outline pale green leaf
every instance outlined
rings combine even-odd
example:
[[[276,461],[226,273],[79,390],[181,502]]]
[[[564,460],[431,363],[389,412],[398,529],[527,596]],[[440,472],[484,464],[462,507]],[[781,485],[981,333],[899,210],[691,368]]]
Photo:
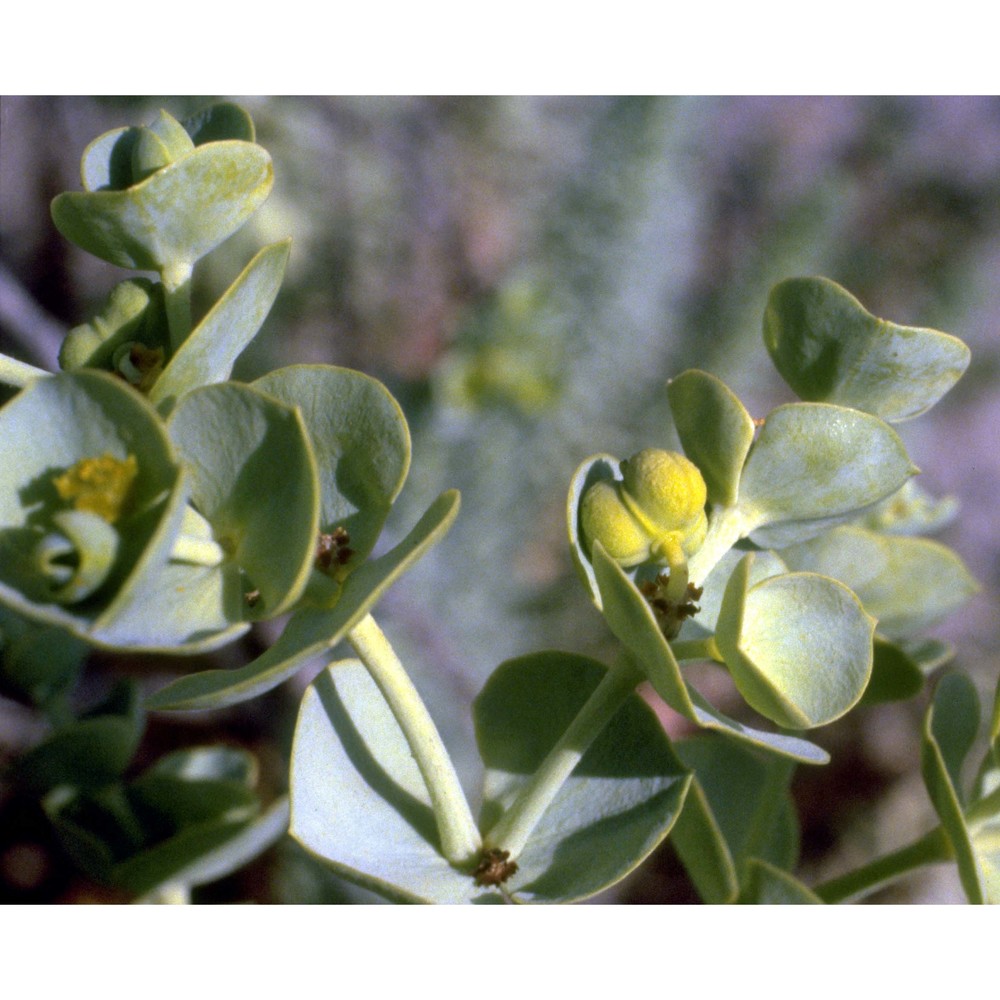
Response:
[[[834,524],[854,516],[899,489],[908,478],[918,471],[912,464],[900,439],[893,429],[876,417],[843,407],[814,403],[782,405],[771,412],[751,449],[740,481],[738,504],[753,542],[765,548],[781,548],[814,536]]]
[[[779,372],[802,399],[834,403],[866,411],[894,423],[920,415],[936,403],[964,373],[971,355],[966,345],[953,336],[929,329],[904,326],[875,318],[844,288],[825,278],[793,278],[780,283],[770,293],[764,317],[764,341]]]
[[[792,573],[772,576],[750,587],[749,578],[754,556],[751,552],[736,568],[726,590],[715,639],[738,689],[753,708],[788,729],[805,729],[824,725],[843,715],[860,700],[872,672],[872,645],[875,623],[849,588],[831,578],[811,573]]]
[[[675,425],[686,455],[698,466],[705,480],[709,502],[731,506],[736,500],[742,468],[754,436],[753,420],[740,401],[724,383],[714,376],[698,370],[688,370],[668,383],[668,394]]]
[[[148,398],[164,414],[169,413],[182,395],[196,387],[226,380],[231,375],[233,364],[261,327],[272,305],[280,287],[288,257],[290,241],[282,241],[261,250],[181,345],[151,388]]]
[[[210,670],[182,677],[158,691],[147,700],[147,707],[154,710],[188,710],[223,707],[248,700],[275,687],[294,674],[311,659],[330,650],[373,608],[387,588],[447,532],[458,512],[459,497],[456,491],[447,491],[432,505],[405,539],[386,554],[361,566],[345,583],[338,602],[332,609],[301,608],[291,617],[282,635],[265,653],[245,666],[235,670]]]

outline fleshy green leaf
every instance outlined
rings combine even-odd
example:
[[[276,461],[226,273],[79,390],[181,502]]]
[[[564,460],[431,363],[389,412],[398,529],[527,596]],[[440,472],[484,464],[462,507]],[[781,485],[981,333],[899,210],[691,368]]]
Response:
[[[582,497],[593,484],[600,481],[613,481],[617,478],[618,460],[608,454],[600,454],[587,459],[576,470],[571,480],[567,501],[567,523],[571,554],[576,568],[595,605],[600,609],[602,605],[600,592],[591,562],[589,550],[584,543],[579,521],[579,508]]]
[[[21,757],[17,765],[18,778],[29,786],[42,791],[61,785],[84,788],[96,788],[114,781],[126,770],[134,755],[144,728],[144,715],[135,685],[122,683],[114,690],[108,700],[84,717],[59,728],[46,740]]]
[[[167,112],[161,109],[155,121],[149,126],[149,130],[158,136],[168,153],[169,163],[193,151],[194,143],[183,125]]]
[[[930,539],[883,535],[858,527],[844,524],[820,537],[782,551],[782,557],[792,569],[822,573],[842,581],[856,593],[869,613],[878,619],[880,629],[891,635],[904,635],[919,632],[948,616],[978,591],[978,586],[956,554],[944,545]]]
[[[749,578],[754,556],[751,552],[737,567],[726,590],[715,639],[738,689],[752,707],[785,728],[802,729],[824,725],[842,716],[860,700],[872,672],[874,619],[867,615],[857,598],[848,588],[831,578],[811,573],[791,573],[770,577],[750,587]]]
[[[921,769],[928,794],[951,844],[963,888],[970,902],[981,903],[985,901],[984,873],[977,855],[964,814],[960,770],[977,733],[979,722],[979,702],[974,686],[962,674],[949,674],[941,679],[925,716],[921,752]]]
[[[85,149],[81,159],[81,179],[84,190],[90,192],[105,190],[121,190],[130,186],[133,180],[132,167],[132,156],[134,147],[140,136],[140,129],[136,127],[122,127],[104,133],[91,142]]]
[[[145,278],[135,278],[117,284],[102,309],[92,320],[71,329],[60,349],[59,360],[61,368],[68,370],[85,366],[111,369],[114,353],[128,341],[139,341],[151,349],[165,342],[166,324],[161,286]]]
[[[698,892],[706,903],[733,903],[745,878],[745,864],[750,857],[762,857],[784,868],[796,863],[798,852],[798,825],[788,787],[790,763],[775,756],[758,756],[733,741],[704,733],[676,744],[677,754],[695,776],[682,815],[670,837]]]
[[[321,495],[320,530],[329,532],[341,527],[348,532],[353,556],[346,569],[362,562],[372,550],[394,501],[406,480],[410,459],[410,439],[407,424],[398,403],[380,382],[353,370],[324,365],[297,365],[279,369],[254,382],[254,386],[301,411],[315,454]]]
[[[266,247],[259,252],[178,349],[150,390],[149,399],[164,413],[168,413],[183,394],[199,386],[223,381],[229,378],[234,362],[260,329],[280,288],[291,243],[286,240]]]
[[[289,819],[289,806],[287,798],[280,798],[266,811],[249,822],[217,822],[191,828],[135,858],[115,871],[113,877],[145,895],[145,901],[158,890],[170,885],[196,887],[227,877],[251,862],[280,839],[287,831]]]
[[[689,370],[668,383],[668,394],[675,425],[686,455],[698,466],[705,480],[709,502],[732,506],[736,500],[742,468],[754,436],[753,420],[734,393],[718,378],[698,370]]]
[[[787,872],[764,861],[752,859],[747,864],[747,881],[738,901],[743,904],[768,905],[799,905],[822,904],[823,900],[810,889]]]
[[[91,634],[92,640],[102,645],[190,655],[217,649],[246,632],[251,624],[242,620],[245,604],[243,593],[232,587],[226,575],[217,565],[207,566],[175,561],[166,562],[149,560],[132,584],[121,593],[109,612],[99,620]],[[212,542],[212,532],[207,522],[187,505],[185,493],[164,519],[161,534],[173,544],[181,537]],[[157,556],[163,549],[157,539],[149,548]]]
[[[0,606],[0,691],[11,693],[43,706],[71,687],[90,650],[86,643],[62,629],[30,622]]]
[[[653,712],[633,693],[592,743],[539,822],[517,859],[518,871],[504,886],[520,902],[566,902],[586,898],[619,881],[642,861],[668,833],[681,808],[689,779]],[[599,663],[573,654],[545,652],[510,660],[495,671],[473,705],[477,740],[486,769],[482,825],[487,828],[507,808],[572,722],[608,671]]]
[[[256,137],[254,125],[250,114],[237,105],[229,102],[219,102],[204,109],[193,116],[184,120],[183,125],[197,147],[207,142],[229,140],[241,140],[254,143]]]
[[[861,521],[861,526],[876,531],[894,535],[933,534],[951,523],[958,514],[959,504],[956,498],[952,496],[937,498],[923,490],[916,479],[908,479],[899,491],[881,502],[869,511]]]
[[[758,730],[731,719],[713,707],[695,690],[686,684],[670,646],[658,627],[650,606],[619,566],[597,545],[594,552],[594,570],[603,603],[603,612],[610,629],[631,653],[659,696],[676,711],[699,726],[720,731],[740,740],[805,763],[822,764],[829,760],[828,755],[814,744],[795,736]]]
[[[954,656],[954,646],[942,640],[930,638],[904,639],[897,640],[897,644],[908,657],[915,663],[922,673],[926,677],[952,660]]]
[[[814,403],[782,405],[771,412],[749,454],[740,483],[738,505],[754,542],[762,547],[781,548],[817,535],[826,528],[856,514],[899,489],[917,470],[912,464],[900,439],[893,429],[876,417],[843,407]]]
[[[137,813],[151,815],[161,823],[169,823],[175,830],[187,825],[222,819],[231,822],[252,818],[257,811],[259,803],[253,789],[257,776],[256,760],[250,754],[227,747],[215,746],[176,751],[160,759],[128,786],[128,795]]]
[[[426,790],[406,742],[366,670],[354,660],[336,664],[319,677],[304,699],[293,750],[291,832],[303,845],[348,879],[400,902],[489,903],[503,900],[495,889],[476,886],[470,873],[452,869],[438,852],[437,832]],[[505,887],[520,902],[564,902],[591,894],[631,869],[665,835],[683,799],[687,778],[652,713],[633,696],[587,753],[542,820],[518,861],[519,870]],[[603,668],[591,661],[562,654],[543,654],[503,665],[477,700],[477,730],[488,768],[487,791],[496,783],[512,794],[522,773],[534,768],[561,733],[559,720],[578,709],[597,685]],[[538,705],[541,698],[554,714],[533,712],[526,724],[521,708]]]
[[[438,832],[426,787],[407,743],[383,697],[360,661],[341,661],[323,671],[303,696],[293,744],[290,778],[291,811],[290,834],[307,849],[343,877],[398,902],[439,902],[456,903],[501,901],[497,893],[475,887],[470,873],[454,869],[439,852]]]
[[[259,592],[259,600],[246,610],[246,617],[273,617],[288,609],[302,594],[314,561],[319,508],[319,492],[315,463],[304,423],[298,411],[250,386],[228,383],[204,387],[185,395],[170,418],[169,431],[192,476],[192,503],[211,524],[215,538],[229,557],[223,569],[232,588]]]
[[[704,581],[702,596],[696,601],[700,609],[696,615],[686,621],[679,636],[682,640],[715,632],[727,584],[740,560],[746,555],[745,551],[733,547],[722,557]],[[788,572],[788,567],[779,555],[771,551],[765,550],[756,553],[750,569],[749,587],[769,577]]]
[[[213,820],[204,823],[192,824],[183,828],[175,835],[138,853],[116,865],[109,874],[109,880],[137,895],[147,894],[165,884],[181,883],[181,874],[204,856],[221,852],[225,845],[245,833],[248,827],[248,821]]]
[[[248,700],[275,687],[294,674],[311,659],[330,650],[372,609],[386,589],[447,532],[458,512],[459,494],[449,490],[438,498],[404,540],[383,556],[365,563],[345,581],[338,603],[331,609],[302,608],[293,615],[281,636],[264,654],[244,667],[234,670],[211,670],[185,676],[161,689],[148,699],[146,706],[152,710],[188,710],[223,707]]]
[[[874,653],[872,675],[860,704],[869,705],[912,698],[923,689],[924,674],[917,663],[899,646],[876,634],[873,649]]]
[[[191,265],[239,229],[269,194],[273,181],[271,158],[263,148],[248,142],[226,141],[204,144],[138,183],[121,190],[93,190],[62,193],[52,202],[52,216],[57,228],[67,239],[89,252],[120,267],[157,271]],[[85,177],[90,184],[104,179],[96,166],[98,151],[85,153]],[[102,156],[108,143],[105,139],[99,148]]]
[[[957,338],[934,330],[903,326],[876,318],[842,287],[825,278],[796,278],[783,281],[771,290],[764,317],[764,341],[778,370],[801,399],[834,403],[870,412],[892,423],[916,417],[934,405],[963,374],[971,358],[968,348]]]

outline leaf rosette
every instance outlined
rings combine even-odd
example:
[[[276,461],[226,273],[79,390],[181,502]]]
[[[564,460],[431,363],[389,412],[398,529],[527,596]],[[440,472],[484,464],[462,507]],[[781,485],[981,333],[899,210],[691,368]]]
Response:
[[[61,234],[83,249],[118,266],[140,270],[189,272],[194,263],[238,230],[268,195],[274,180],[270,155],[253,141],[253,128],[246,116],[217,114],[217,129],[191,123],[186,127],[163,111],[151,126],[120,128],[104,134],[87,147],[80,164],[84,191],[60,194],[52,203],[52,217]]]
[[[183,515],[186,496],[185,478],[171,442],[154,410],[137,394],[112,376],[96,371],[78,371],[35,380],[0,410],[0,601],[32,620],[56,625],[100,645],[116,645],[125,640],[122,617],[145,576],[156,573],[166,564]],[[59,434],[44,430],[58,426]]]

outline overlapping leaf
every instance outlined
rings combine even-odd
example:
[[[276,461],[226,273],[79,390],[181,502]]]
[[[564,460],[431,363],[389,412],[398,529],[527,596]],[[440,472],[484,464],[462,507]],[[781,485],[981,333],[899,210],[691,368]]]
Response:
[[[852,591],[834,579],[814,573],[790,573],[771,576],[751,586],[749,582],[754,555],[750,553],[737,566],[726,589],[715,639],[738,689],[751,706],[780,725],[792,729],[806,729],[827,724],[847,712],[860,700],[871,674],[875,620],[868,615]]]
[[[829,760],[825,751],[800,737],[754,729],[728,717],[714,708],[685,681],[670,646],[658,626],[649,604],[619,567],[596,545],[594,556],[594,570],[601,594],[605,619],[614,634],[628,648],[658,694],[676,711],[699,726],[724,732],[737,739],[805,763],[822,764]]]
[[[281,636],[265,653],[245,666],[235,670],[211,670],[185,676],[161,689],[148,699],[147,707],[156,710],[186,710],[223,707],[250,699],[275,687],[291,676],[311,659],[331,649],[372,609],[386,589],[444,535],[457,515],[459,500],[457,492],[448,490],[432,505],[405,539],[382,557],[367,562],[346,579],[338,601],[332,609],[302,608],[292,616]]]
[[[764,317],[764,341],[779,372],[801,399],[833,403],[869,412],[893,423],[920,415],[936,403],[961,376],[969,362],[969,350],[958,338],[934,330],[903,326],[876,318],[842,287],[825,278],[793,278],[777,284],[770,293]]]
[[[859,596],[868,612],[878,619],[880,631],[901,636],[920,632],[948,616],[977,592],[978,586],[956,554],[944,545],[928,539],[899,536],[886,536],[854,525],[843,525],[820,537],[782,551],[782,557],[792,569],[821,573],[843,581]]]

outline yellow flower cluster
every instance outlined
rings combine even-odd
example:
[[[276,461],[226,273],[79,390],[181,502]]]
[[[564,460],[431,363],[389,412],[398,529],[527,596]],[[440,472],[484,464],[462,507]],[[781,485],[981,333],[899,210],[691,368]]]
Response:
[[[130,454],[124,459],[118,459],[109,453],[102,456],[82,459],[52,481],[61,499],[72,502],[74,509],[95,514],[110,524],[115,523],[120,517],[128,501],[133,483],[138,473],[137,458]]]
[[[687,557],[691,555],[703,544],[707,528],[705,509],[706,487],[700,471],[689,459],[679,453],[647,448],[621,463],[622,481],[601,481],[594,484],[583,497],[580,508],[581,528],[588,545],[598,540],[610,556],[626,568],[648,560],[660,562],[673,561],[668,555],[679,547]]]

